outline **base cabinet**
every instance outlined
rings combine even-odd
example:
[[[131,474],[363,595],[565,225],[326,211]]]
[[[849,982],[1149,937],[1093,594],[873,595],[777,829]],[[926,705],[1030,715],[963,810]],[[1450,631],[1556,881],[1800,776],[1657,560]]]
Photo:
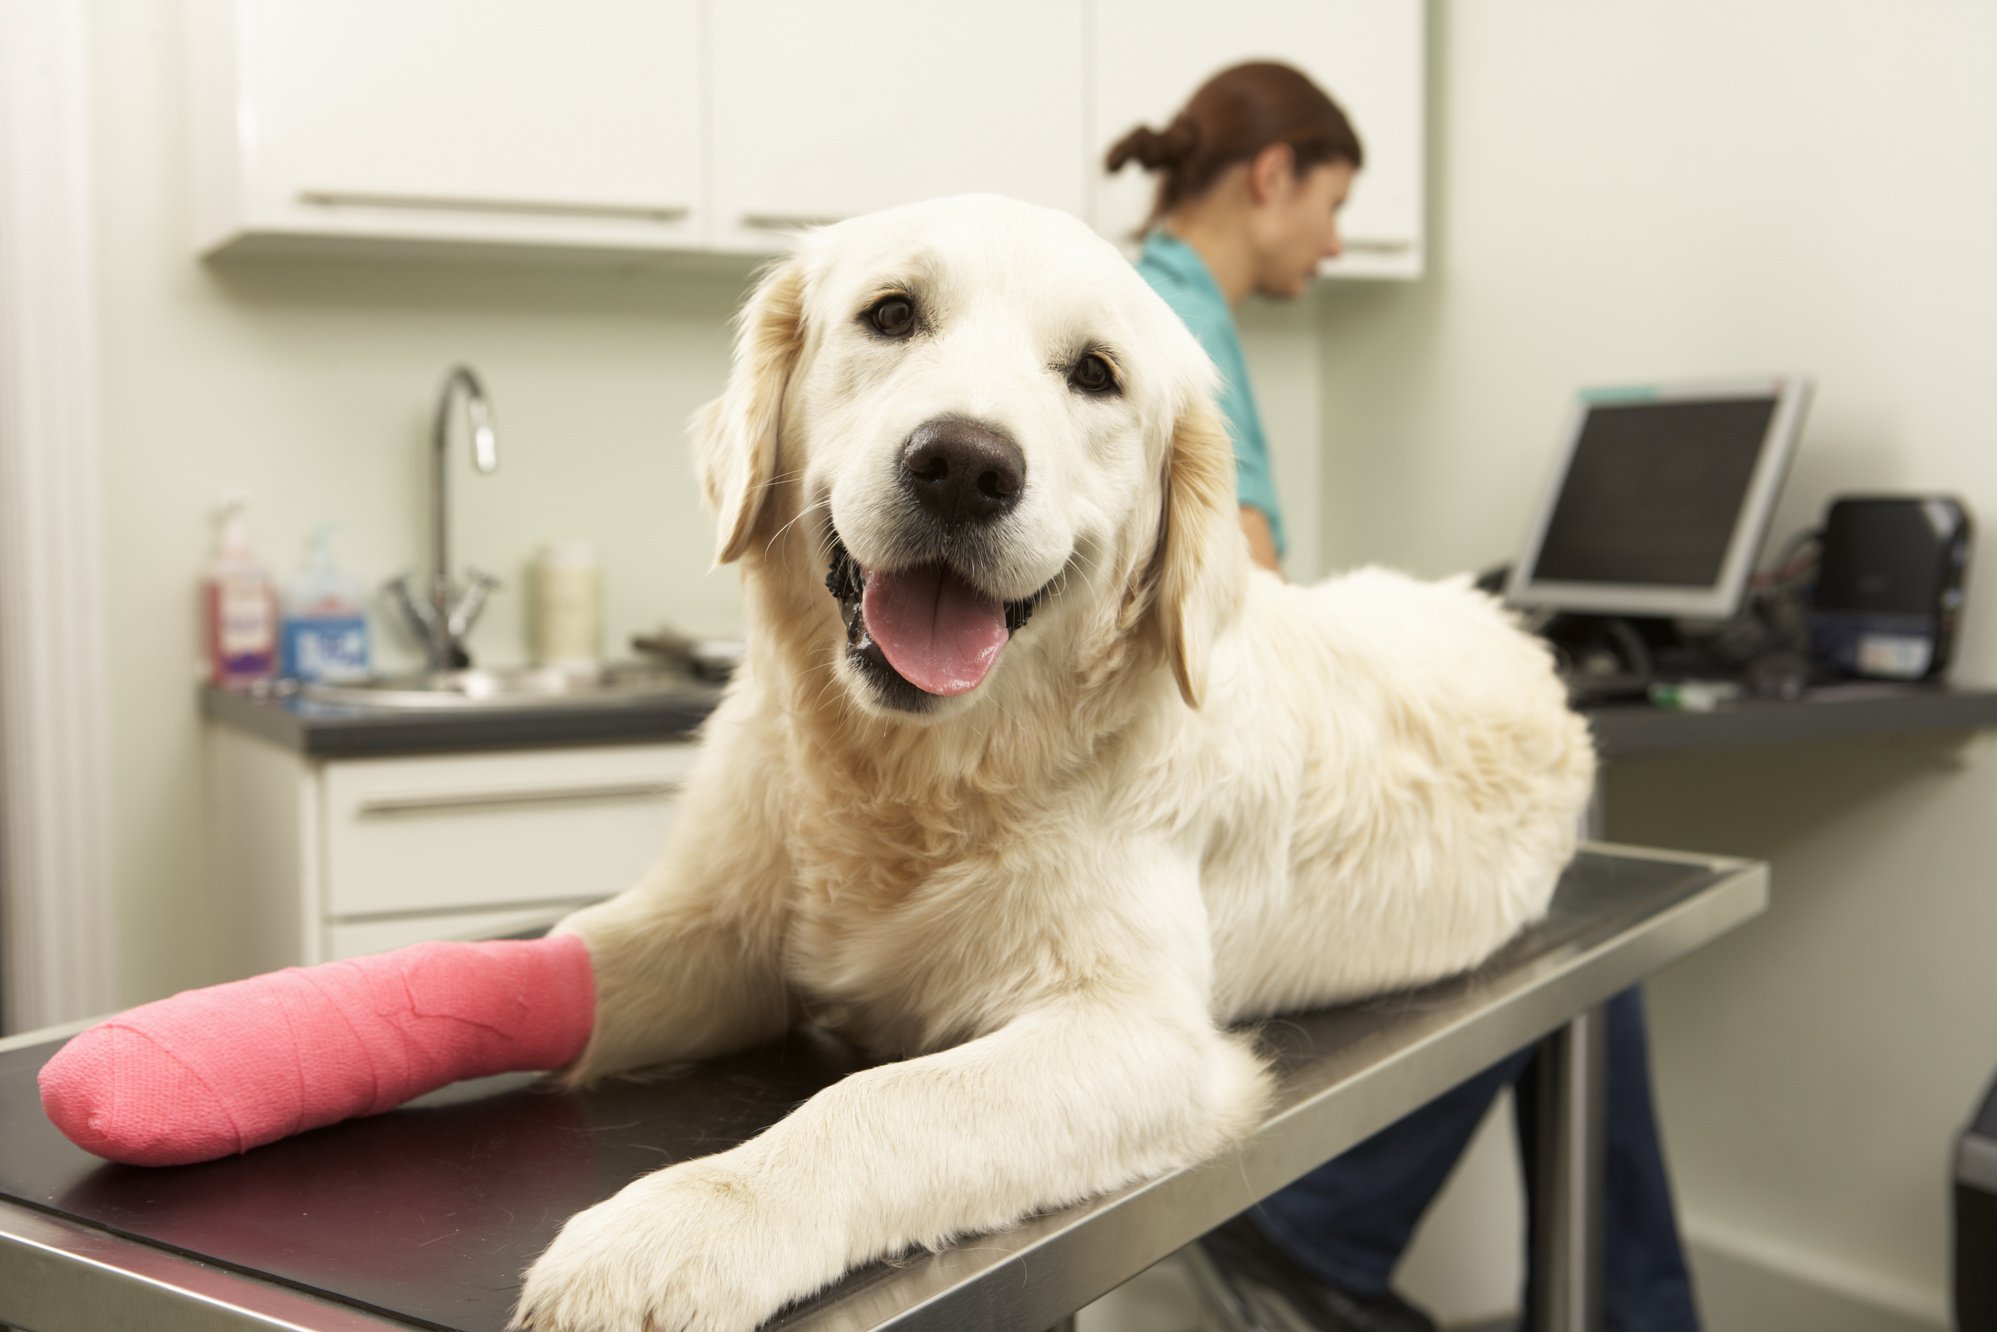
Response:
[[[222,886],[229,906],[231,969],[241,975],[350,957],[427,940],[493,937],[543,927],[580,906],[621,892],[636,882],[659,856],[695,747],[679,743],[341,760],[313,759],[218,724],[208,734],[209,768]]]

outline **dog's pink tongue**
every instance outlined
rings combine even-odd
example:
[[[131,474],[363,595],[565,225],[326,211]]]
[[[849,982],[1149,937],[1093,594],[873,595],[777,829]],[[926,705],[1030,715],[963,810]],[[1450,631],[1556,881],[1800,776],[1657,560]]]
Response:
[[[976,687],[986,675],[1009,638],[1002,602],[984,595],[940,564],[918,568],[869,574],[861,603],[866,629],[898,673],[921,690],[936,695],[959,695]]]

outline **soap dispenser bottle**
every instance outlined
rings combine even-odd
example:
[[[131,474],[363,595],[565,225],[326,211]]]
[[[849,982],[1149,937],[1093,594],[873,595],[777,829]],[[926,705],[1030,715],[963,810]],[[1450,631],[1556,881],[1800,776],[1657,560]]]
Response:
[[[348,681],[367,677],[371,665],[364,587],[338,569],[331,554],[331,526],[323,524],[314,530],[303,567],[285,588],[281,634],[281,663],[283,676],[306,681]]]
[[[210,682],[224,686],[240,686],[268,679],[275,670],[277,637],[276,608],[271,579],[252,552],[249,535],[246,497],[233,495],[226,498],[219,511],[219,532],[216,551],[203,579],[204,638]]]

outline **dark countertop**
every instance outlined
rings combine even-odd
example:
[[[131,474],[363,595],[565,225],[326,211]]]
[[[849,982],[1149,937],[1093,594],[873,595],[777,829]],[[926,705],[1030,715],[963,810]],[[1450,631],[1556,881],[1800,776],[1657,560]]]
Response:
[[[271,1300],[325,1300],[287,1326],[499,1330],[518,1290],[518,1274],[572,1213],[607,1197],[638,1175],[741,1142],[866,1061],[828,1037],[797,1030],[780,1042],[705,1063],[665,1080],[615,1080],[580,1094],[558,1094],[519,1074],[458,1084],[385,1114],[340,1123],[207,1164],[148,1169],[101,1162],[65,1141],[41,1112],[34,1077],[62,1041],[35,1033],[0,1047],[0,1319],[59,1330],[112,1325],[79,1312],[120,1300],[118,1326],[192,1326],[176,1317],[224,1276],[242,1307],[272,1309]],[[1260,1032],[1279,1084],[1263,1122],[1226,1156],[974,1239],[859,1270],[775,1320],[795,1332],[847,1332],[891,1326],[905,1332],[1036,1332],[1149,1266],[1205,1230],[1485,1066],[1759,913],[1767,898],[1766,867],[1745,862],[1620,849],[1584,851],[1566,871],[1548,916],[1472,974],[1413,991],[1270,1022]],[[251,1326],[206,1306],[202,1326]]]
[[[292,694],[254,693],[205,685],[200,690],[202,716],[250,733],[307,757],[336,758],[668,741],[689,738],[719,703],[721,688],[689,679],[683,690],[614,702],[426,709],[407,709],[326,703]]]
[[[1970,686],[1856,682],[1815,687],[1795,701],[1747,698],[1704,712],[1669,709],[1641,701],[1602,704],[1586,709],[1602,757],[1612,760],[1668,752],[1940,730],[1967,731],[1997,726],[1997,690]]]
[[[203,715],[310,757],[331,758],[663,741],[690,737],[719,702],[720,688],[689,679],[685,690],[633,702],[423,711],[328,704],[293,696],[266,697],[204,685],[200,693]],[[1610,760],[1674,751],[1938,730],[1968,731],[1997,725],[1997,690],[1970,686],[1851,683],[1814,688],[1797,701],[1743,699],[1704,713],[1664,708],[1642,701],[1598,704],[1586,710],[1602,756]]]

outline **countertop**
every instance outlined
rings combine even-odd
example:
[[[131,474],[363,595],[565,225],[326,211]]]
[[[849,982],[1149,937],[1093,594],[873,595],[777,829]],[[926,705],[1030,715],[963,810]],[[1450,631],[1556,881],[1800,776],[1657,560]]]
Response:
[[[335,758],[669,741],[690,738],[719,702],[721,687],[688,678],[683,687],[637,699],[594,703],[420,709],[357,706],[316,701],[296,694],[256,692],[205,685],[199,690],[202,715],[312,758]]]
[[[689,678],[682,690],[627,702],[423,711],[328,704],[295,696],[267,696],[204,685],[200,695],[203,715],[314,759],[664,741],[691,737],[721,699],[721,688]],[[1599,704],[1585,710],[1602,756],[1611,760],[1664,752],[1937,730],[1968,731],[1997,725],[1997,690],[1962,685],[1853,682],[1814,688],[1797,700],[1740,699],[1708,712],[1673,710],[1641,701]]]
[[[1997,725],[1997,690],[1960,685],[1851,682],[1814,687],[1795,700],[1744,698],[1705,712],[1675,710],[1640,701],[1602,704],[1585,709],[1602,758],[1612,760],[1668,752],[1931,731],[1971,731]]]

